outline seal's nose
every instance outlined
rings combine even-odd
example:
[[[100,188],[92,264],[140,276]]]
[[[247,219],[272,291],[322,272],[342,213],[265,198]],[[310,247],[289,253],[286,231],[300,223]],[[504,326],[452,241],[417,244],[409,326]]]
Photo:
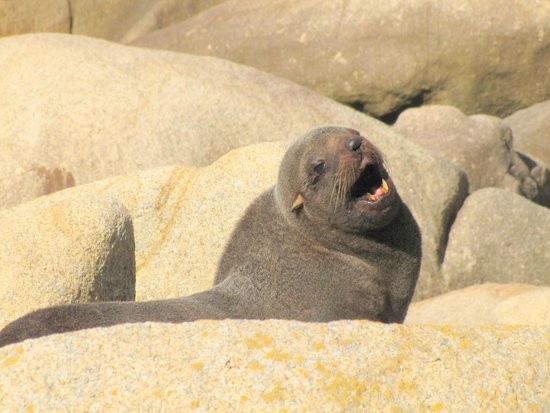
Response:
[[[362,142],[362,138],[359,136],[355,136],[348,141],[346,145],[350,151],[357,151],[361,146]]]

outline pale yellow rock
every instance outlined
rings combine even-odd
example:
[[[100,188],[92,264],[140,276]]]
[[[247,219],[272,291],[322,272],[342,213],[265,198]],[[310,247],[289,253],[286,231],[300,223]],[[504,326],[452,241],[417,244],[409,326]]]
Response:
[[[56,304],[102,300],[127,300],[135,298],[135,282],[134,238],[131,218],[123,205],[111,197],[96,195],[92,198],[76,194],[69,199],[55,195],[25,204],[13,209],[0,211],[0,309],[0,326],[35,309]]]
[[[279,165],[287,144],[280,142],[258,144],[233,151],[207,167],[199,168],[180,166],[158,168],[130,175],[115,177],[72,188],[56,194],[69,202],[73,199],[104,197],[112,197],[125,206],[131,215],[135,233],[136,277],[136,300],[145,300],[178,297],[205,290],[212,286],[218,262],[233,229],[252,200],[275,183]]]
[[[234,0],[225,2],[191,18],[136,40],[136,45],[219,57],[251,66],[287,78],[340,101],[351,103],[367,112],[390,119],[405,108],[428,103],[451,104],[468,113],[485,113],[504,117],[518,109],[550,98],[549,54],[550,1],[517,0],[509,3],[503,9],[501,1],[409,0],[380,1],[376,0],[337,1],[315,0]]]
[[[547,100],[516,112],[503,120],[512,129],[514,136],[514,142],[517,150],[539,160],[546,165],[550,165],[550,100]]]
[[[475,285],[411,304],[405,322],[409,324],[465,324],[469,325],[488,324],[550,325],[550,287],[544,287],[522,284],[498,284],[488,283],[480,285]]]
[[[443,156],[452,161],[464,170],[468,174],[469,188],[470,193],[484,187],[503,187],[502,182],[508,174],[512,163],[512,137],[509,129],[505,127],[499,118],[480,114],[471,116],[467,116],[456,108],[450,106],[436,105],[428,105],[423,107],[408,109],[401,114],[393,126],[394,130],[418,144]]]
[[[70,30],[70,9],[68,0],[42,0],[38,1],[30,0],[0,0],[0,37],[30,32],[59,32],[68,33]]]
[[[355,321],[345,321],[322,324],[276,321],[202,321],[182,324],[131,324],[46,337],[0,348],[0,411],[213,411],[277,412],[285,411],[328,412],[366,411],[533,412],[547,412],[550,408],[550,327],[516,327],[404,326]]]
[[[447,247],[445,251],[445,258],[441,268],[442,276],[438,281],[446,292],[485,282],[529,284],[543,286],[550,286],[550,209],[536,204],[518,195],[499,188],[484,188],[470,194],[460,209],[449,233]]]
[[[127,42],[152,31],[166,27],[175,22],[182,21],[189,17],[224,1],[224,0],[98,0],[71,0],[71,12],[73,17],[72,28],[72,34],[82,34],[122,42]]]
[[[0,36],[6,36],[26,33],[41,32],[58,32],[80,34],[123,42],[128,42],[155,30],[161,29],[179,21],[182,21],[202,11],[220,3],[225,0],[72,0],[1,0],[0,5]]]

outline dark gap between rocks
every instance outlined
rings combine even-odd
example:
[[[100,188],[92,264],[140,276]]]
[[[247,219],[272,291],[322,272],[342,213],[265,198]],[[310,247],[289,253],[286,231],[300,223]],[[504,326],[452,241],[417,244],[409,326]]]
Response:
[[[428,89],[423,89],[417,94],[406,99],[404,103],[396,108],[392,111],[385,114],[381,116],[377,116],[365,110],[365,102],[358,100],[343,103],[358,111],[365,113],[385,123],[390,126],[394,124],[401,113],[407,109],[414,107],[419,107],[423,105],[428,99],[432,91]]]

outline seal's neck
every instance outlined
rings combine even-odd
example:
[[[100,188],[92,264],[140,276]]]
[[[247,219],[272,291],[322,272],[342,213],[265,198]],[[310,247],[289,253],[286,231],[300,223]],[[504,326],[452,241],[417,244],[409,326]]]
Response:
[[[384,255],[384,251],[393,252],[397,250],[412,254],[417,254],[416,242],[410,242],[418,236],[418,228],[408,208],[403,203],[396,217],[386,227],[365,231],[360,233],[344,231],[328,222],[313,222],[308,216],[306,211],[301,211],[300,215],[283,217],[283,219],[292,220],[290,228],[305,236],[311,241],[328,249],[357,256],[363,259],[375,256],[379,258]]]

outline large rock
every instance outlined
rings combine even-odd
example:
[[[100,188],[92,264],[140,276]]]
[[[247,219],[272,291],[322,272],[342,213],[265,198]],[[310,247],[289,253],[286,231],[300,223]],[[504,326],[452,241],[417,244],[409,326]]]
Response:
[[[30,32],[61,32],[66,33],[70,32],[71,20],[70,2],[66,0],[43,0],[38,2],[31,0],[2,0],[0,3],[0,37]]]
[[[486,282],[507,283],[522,283],[538,285],[550,285],[550,210],[535,204],[507,191],[495,188],[487,188],[475,192],[468,197],[460,210],[451,230],[442,268],[443,277],[440,281],[442,292]]]
[[[508,125],[513,131],[515,146],[518,150],[538,159],[546,165],[550,165],[550,100],[536,104],[528,108],[518,111],[504,119],[504,123]]]
[[[548,411],[550,407],[548,384],[550,378],[549,327],[463,327],[403,326],[354,321],[347,321],[322,324],[276,321],[202,321],[182,324],[130,324],[46,337],[0,348],[0,408],[4,411],[248,411],[260,412],[291,411]]]
[[[488,283],[468,287],[425,300],[413,303],[409,308],[405,323],[412,324],[452,324],[475,325],[503,324],[540,325],[550,325],[550,287],[540,287],[522,284],[500,284]]]
[[[150,34],[136,41],[135,45],[216,56],[242,63],[288,78],[340,101],[351,103],[376,116],[390,118],[404,108],[430,102],[448,104],[458,107],[467,113],[485,113],[504,116],[529,105],[550,98],[550,53],[550,37],[543,34],[550,31],[550,2],[539,2],[535,8],[530,0],[520,0],[502,7],[500,1],[467,2],[451,0],[432,0],[411,2],[404,0],[386,2],[360,0],[328,3],[322,0],[278,0],[267,3],[260,0],[236,0],[219,5],[178,24]]]
[[[137,2],[133,0],[51,0],[42,0],[38,2],[30,0],[1,0],[0,5],[0,37],[18,34],[37,32],[56,32],[80,34],[124,42],[128,42],[155,30],[161,29],[175,22],[182,21],[199,12],[220,3],[225,0],[141,0]]]
[[[128,42],[149,32],[169,26],[175,22],[182,21],[199,12],[220,3],[225,0],[141,0],[137,2],[133,0],[95,0],[91,2],[87,0],[71,0],[72,28],[72,33],[85,35],[123,42]]]
[[[136,170],[178,163],[206,165],[231,149],[253,143],[295,138],[313,127],[328,123],[343,124],[355,127],[379,141],[389,134],[388,129],[376,121],[299,86],[249,68],[216,59],[131,48],[93,39],[75,36],[43,34],[10,37],[0,41],[0,86],[2,90],[0,97],[0,141],[3,147],[0,169],[4,181],[17,178],[17,188],[21,188],[20,181],[27,176],[32,183],[39,171],[62,170],[78,184]],[[22,192],[2,187],[1,194]],[[391,143],[386,145],[388,155],[395,152]],[[31,198],[21,194],[20,201]]]
[[[127,208],[132,218],[134,227],[136,251],[136,300],[145,300],[178,297],[205,290],[212,286],[218,263],[233,229],[252,200],[275,183],[279,164],[285,149],[285,143],[264,143],[233,151],[208,167],[194,168],[183,166],[164,167],[124,176],[115,177],[70,189],[61,193],[67,200],[82,198],[113,197]]]
[[[449,225],[466,193],[464,176],[451,164],[399,136],[384,124],[297,85],[247,67],[211,58],[132,48],[81,37],[49,34],[20,36],[0,41],[0,86],[3,92],[0,96],[0,140],[3,150],[0,164],[1,182],[0,195],[16,194],[20,201],[35,196],[34,192],[22,194],[20,180],[34,170],[62,170],[67,177],[69,172],[77,184],[152,167],[180,163],[207,164],[232,148],[256,142],[296,139],[311,128],[324,124],[339,124],[357,129],[374,142],[385,153],[399,191],[412,210],[422,229],[423,245],[423,268],[418,291],[429,290],[428,282],[438,273]],[[224,178],[220,198],[211,202],[223,202],[232,183]],[[41,67],[40,77],[36,75],[36,65]],[[248,179],[255,183],[253,172]],[[0,205],[8,203],[0,197]],[[208,198],[203,187],[202,196]]]
[[[503,124],[501,119],[486,115],[480,114],[467,117],[458,109],[448,106],[435,105],[409,109],[402,113],[392,128],[421,146],[434,151],[455,163],[467,173],[470,192],[486,187],[500,187],[508,189],[544,205],[550,206],[550,200],[546,200],[543,194],[549,184],[537,178],[523,159],[513,148],[513,137],[509,127]]]
[[[95,196],[90,198],[76,194],[69,199],[64,196],[52,196],[31,202],[10,210],[0,211],[0,319],[0,326],[32,310],[54,304],[95,301],[118,300],[132,300],[135,295],[135,273],[134,240],[132,222],[126,209],[112,197]]]

